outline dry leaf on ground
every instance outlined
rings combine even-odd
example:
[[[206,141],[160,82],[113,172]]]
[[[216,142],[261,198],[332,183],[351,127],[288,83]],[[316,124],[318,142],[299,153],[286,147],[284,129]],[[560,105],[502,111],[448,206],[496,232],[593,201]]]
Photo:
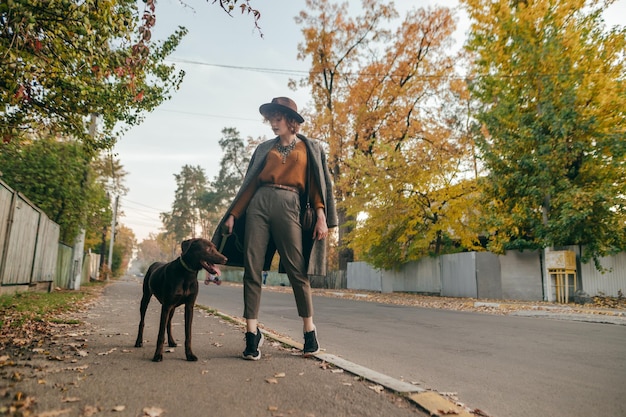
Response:
[[[156,407],[146,407],[142,410],[145,416],[150,417],[160,417],[163,413],[165,411],[160,408]]]
[[[90,417],[100,412],[100,408],[96,406],[94,406],[86,405],[83,410],[81,417]]]
[[[76,397],[65,397],[61,399],[61,402],[66,403],[75,402],[79,402],[80,400],[80,398]]]
[[[56,417],[64,415],[69,413],[73,410],[71,409],[64,409],[60,410],[53,410],[40,413],[36,414],[35,417]]]
[[[371,385],[373,386],[368,386],[368,388],[380,394],[381,393],[384,391],[384,387],[380,385]]]

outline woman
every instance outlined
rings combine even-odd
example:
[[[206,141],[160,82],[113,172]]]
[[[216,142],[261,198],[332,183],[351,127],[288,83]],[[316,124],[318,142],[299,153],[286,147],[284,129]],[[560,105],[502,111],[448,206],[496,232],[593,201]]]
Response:
[[[326,275],[327,258],[326,253],[328,229],[337,226],[337,216],[331,181],[325,155],[319,144],[298,133],[303,118],[298,112],[294,101],[285,97],[278,97],[258,109],[278,137],[259,144],[253,154],[242,185],[221,222],[213,237],[213,241],[228,258],[228,265],[244,267],[244,317],[246,321],[246,347],[242,356],[249,360],[258,360],[262,356],[259,348],[263,342],[263,336],[257,326],[262,284],[261,271],[268,269],[275,250],[280,254],[281,267],[287,274],[292,287],[299,315],[303,321],[304,344],[303,356],[308,357],[317,354],[320,349],[313,317],[313,308],[309,275]],[[318,216],[312,232],[303,232],[300,222],[300,212],[306,201],[305,189]]]

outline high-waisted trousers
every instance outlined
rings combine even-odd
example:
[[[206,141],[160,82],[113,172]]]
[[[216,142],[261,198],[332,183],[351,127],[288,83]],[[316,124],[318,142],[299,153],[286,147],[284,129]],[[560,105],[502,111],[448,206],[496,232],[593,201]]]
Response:
[[[312,294],[302,247],[302,232],[299,220],[300,214],[300,195],[292,191],[268,187],[260,187],[255,193],[246,210],[246,222],[244,242],[244,274],[243,278],[244,292],[244,319],[258,319],[262,287],[262,272],[269,240],[273,239],[290,282],[296,302],[299,317],[313,317]]]

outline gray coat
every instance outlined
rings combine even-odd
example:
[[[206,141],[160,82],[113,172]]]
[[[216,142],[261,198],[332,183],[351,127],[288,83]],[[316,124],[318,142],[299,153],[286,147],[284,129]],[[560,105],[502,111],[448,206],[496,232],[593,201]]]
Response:
[[[243,267],[243,237],[245,222],[245,212],[236,220],[233,235],[227,237],[227,242],[221,242],[224,237],[222,232],[224,222],[238,199],[251,182],[257,179],[265,164],[266,156],[279,140],[277,137],[259,144],[253,154],[249,164],[242,184],[237,194],[219,224],[213,236],[212,240],[228,259],[227,265]],[[308,164],[310,164],[311,175],[317,183],[321,192],[325,208],[326,220],[329,229],[337,226],[338,221],[332,183],[330,173],[328,168],[325,154],[318,142],[309,139],[302,135],[298,134],[298,138],[304,142],[307,148],[308,158]],[[311,241],[311,234],[303,237],[303,245],[308,266],[307,275],[325,276],[327,271],[327,239]],[[270,245],[266,259],[271,259],[275,250],[274,246]]]

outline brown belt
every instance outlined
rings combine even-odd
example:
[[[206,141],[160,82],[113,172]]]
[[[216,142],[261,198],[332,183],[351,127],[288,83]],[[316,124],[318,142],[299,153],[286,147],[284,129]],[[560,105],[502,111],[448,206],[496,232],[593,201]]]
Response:
[[[298,189],[294,187],[277,184],[269,183],[267,183],[262,185],[263,187],[267,187],[284,190],[290,191],[295,193],[299,194],[299,190]]]

